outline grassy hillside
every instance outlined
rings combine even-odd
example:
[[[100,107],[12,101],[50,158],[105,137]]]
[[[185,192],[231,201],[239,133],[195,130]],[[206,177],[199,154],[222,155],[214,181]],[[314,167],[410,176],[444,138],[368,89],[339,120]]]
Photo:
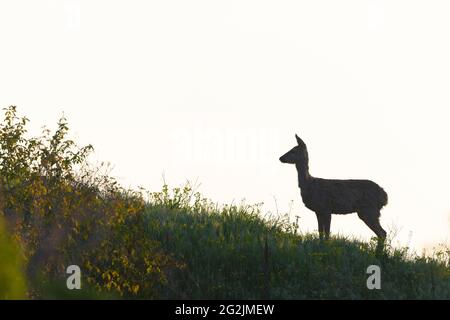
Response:
[[[368,243],[342,238],[334,238],[326,242],[319,241],[315,234],[298,235],[295,226],[286,221],[262,219],[258,207],[250,206],[226,206],[219,208],[205,200],[201,201],[198,194],[192,202],[189,189],[182,191],[178,189],[171,196],[166,188],[154,197],[145,212],[146,234],[160,242],[163,248],[184,264],[183,270],[172,275],[163,297],[172,298],[256,299],[260,298],[289,299],[450,299],[450,282],[449,251],[443,250],[432,258],[408,255],[406,249],[393,249],[388,245],[383,253],[377,251],[375,242]],[[366,283],[369,276],[366,272],[369,265],[381,266],[381,290],[368,290]]]
[[[92,166],[87,160],[93,147],[78,147],[68,136],[68,124],[62,118],[55,133],[45,129],[40,137],[28,137],[26,127],[28,119],[18,117],[15,107],[6,108],[4,121],[0,123],[0,230],[0,298],[81,298],[102,299],[113,298],[136,299],[428,299],[450,299],[450,250],[444,248],[432,257],[416,256],[403,249],[394,249],[387,244],[383,252],[376,249],[375,242],[366,243],[351,239],[335,238],[325,242],[318,241],[316,235],[298,234],[296,225],[281,219],[263,219],[259,207],[244,204],[219,206],[196,193],[188,186],[171,190],[165,185],[160,193],[125,189],[112,178],[104,167]],[[69,291],[66,286],[66,267],[76,264],[82,270],[82,291]],[[368,290],[366,282],[369,275],[365,272],[370,265],[378,265],[381,269],[381,290]]]

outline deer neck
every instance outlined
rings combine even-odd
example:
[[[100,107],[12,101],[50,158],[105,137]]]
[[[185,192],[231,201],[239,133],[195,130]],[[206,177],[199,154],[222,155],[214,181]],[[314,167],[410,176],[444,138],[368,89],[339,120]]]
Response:
[[[305,163],[297,163],[296,166],[297,171],[298,175],[298,181],[299,187],[300,189],[304,189],[307,188],[308,185],[311,180],[311,177],[309,173],[309,167],[307,162]]]

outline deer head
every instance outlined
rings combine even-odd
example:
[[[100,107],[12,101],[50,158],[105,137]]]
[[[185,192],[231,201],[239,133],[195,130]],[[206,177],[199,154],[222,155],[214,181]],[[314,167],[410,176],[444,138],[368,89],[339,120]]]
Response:
[[[278,159],[283,163],[294,164],[303,163],[307,163],[308,159],[308,155],[306,145],[300,137],[298,137],[297,133],[295,136],[297,141],[297,145],[285,154]]]

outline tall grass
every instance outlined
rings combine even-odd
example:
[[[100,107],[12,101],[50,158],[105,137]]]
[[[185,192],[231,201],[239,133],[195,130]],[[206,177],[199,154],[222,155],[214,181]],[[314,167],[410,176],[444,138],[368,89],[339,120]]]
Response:
[[[404,249],[393,248],[388,243],[383,253],[378,251],[376,241],[368,243],[339,237],[323,242],[312,234],[298,234],[293,224],[275,219],[269,220],[262,219],[259,207],[246,205],[218,207],[197,195],[192,196],[191,188],[177,189],[171,194],[166,186],[161,193],[155,193],[145,211],[146,233],[161,243],[163,248],[185,264],[184,269],[173,276],[163,297],[170,298],[256,299],[260,298],[283,299],[450,299],[450,288],[449,249],[436,252],[434,257],[417,256]],[[366,272],[369,265],[379,265],[382,271],[382,290],[368,290],[366,283],[368,276]]]

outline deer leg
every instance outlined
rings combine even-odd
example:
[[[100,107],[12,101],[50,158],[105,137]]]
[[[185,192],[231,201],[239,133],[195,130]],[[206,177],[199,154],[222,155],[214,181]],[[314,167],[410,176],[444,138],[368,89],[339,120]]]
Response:
[[[380,213],[379,210],[373,209],[363,209],[365,210],[358,211],[358,215],[365,223],[377,236],[379,240],[383,241],[386,237],[386,232],[381,226],[379,220]]]
[[[325,239],[328,240],[329,238],[330,233],[331,217],[331,213],[327,214],[326,214],[323,216],[324,226]]]
[[[324,232],[324,227],[323,216],[321,214],[316,212],[316,214],[318,222],[318,226],[319,238],[322,240]]]
[[[318,221],[319,232],[319,236],[321,240],[324,238],[327,240],[329,239],[330,228],[331,218],[331,214],[327,213],[322,213],[316,212],[316,214]]]

